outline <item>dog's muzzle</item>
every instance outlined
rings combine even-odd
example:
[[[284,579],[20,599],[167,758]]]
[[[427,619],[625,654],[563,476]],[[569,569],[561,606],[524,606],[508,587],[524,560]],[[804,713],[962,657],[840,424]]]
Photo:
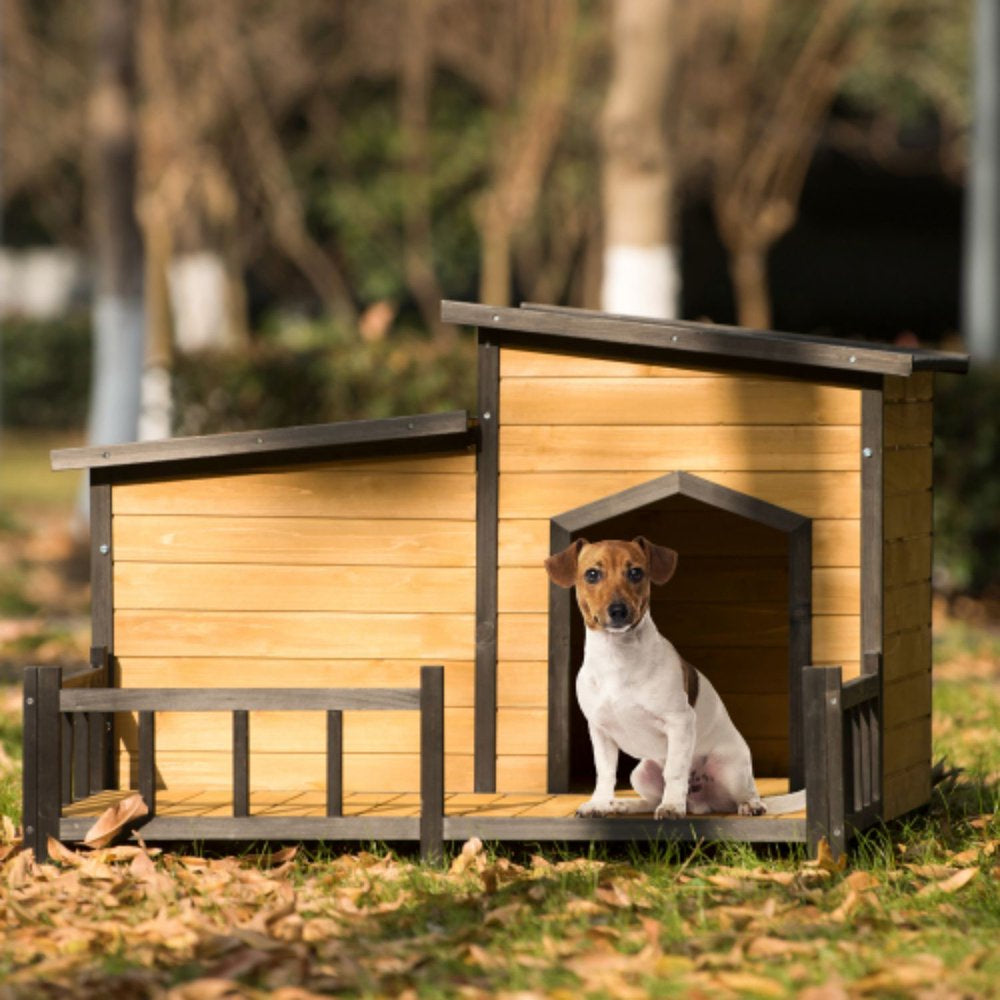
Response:
[[[626,631],[635,625],[631,610],[627,604],[623,602],[614,602],[607,607],[607,619],[605,627],[607,631],[616,632]]]

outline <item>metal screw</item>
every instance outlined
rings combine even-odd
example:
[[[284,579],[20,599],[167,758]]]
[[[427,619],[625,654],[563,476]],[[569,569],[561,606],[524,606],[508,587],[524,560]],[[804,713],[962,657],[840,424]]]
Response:
[[[840,827],[834,827],[832,833],[833,831],[834,836],[840,837],[839,836],[841,835],[842,831]]]
[[[102,458],[106,459],[110,458],[110,452],[106,451],[102,451]]]
[[[110,551],[110,547],[107,543],[102,543],[99,547],[99,553],[102,555],[108,555]]]
[[[28,835],[32,835],[35,831],[34,832],[34,827],[29,825],[25,827],[25,834]]]
[[[30,696],[26,698],[26,705],[31,706],[34,704],[34,698]]]
[[[486,420],[490,420],[492,415],[490,411],[486,411],[483,415],[483,419]]]
[[[491,319],[495,322],[499,322],[500,318],[499,314],[494,314]]]
[[[872,457],[874,451],[869,447],[865,447],[862,451],[863,457],[868,458]]]
[[[830,698],[830,702],[831,706],[835,706],[838,704],[838,700],[837,696],[833,696]]]
[[[857,359],[855,355],[851,355],[849,358],[849,363],[853,364],[856,363]]]
[[[409,423],[408,421],[407,427],[410,431],[414,429],[414,424],[411,420]]]
[[[258,444],[262,444],[263,442],[263,438],[258,436],[256,439],[256,443]]]

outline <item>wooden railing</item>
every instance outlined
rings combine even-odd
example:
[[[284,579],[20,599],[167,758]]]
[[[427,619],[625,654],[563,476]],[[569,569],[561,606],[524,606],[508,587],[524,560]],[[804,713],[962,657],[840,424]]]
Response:
[[[822,836],[828,840],[835,856],[843,852],[850,834],[868,828],[880,818],[882,809],[881,684],[881,657],[877,654],[865,654],[862,675],[844,683],[840,666],[806,667],[803,677],[808,842],[813,850]]]
[[[38,858],[46,857],[48,838],[79,839],[93,819],[64,818],[62,806],[111,787],[103,767],[107,747],[94,743],[98,737],[106,740],[106,720],[115,712],[138,713],[138,790],[149,809],[142,826],[148,839],[205,840],[324,839],[419,839],[423,856],[431,861],[441,857],[444,807],[443,706],[443,667],[422,666],[420,688],[183,688],[123,689],[107,687],[107,663],[103,667],[67,675],[58,667],[28,667],[24,678],[24,840]],[[343,712],[402,710],[420,711],[420,818],[343,816]],[[232,817],[156,817],[156,713],[164,711],[196,712],[225,711],[232,713]],[[249,718],[250,711],[322,711],[326,713],[326,816],[251,816]]]

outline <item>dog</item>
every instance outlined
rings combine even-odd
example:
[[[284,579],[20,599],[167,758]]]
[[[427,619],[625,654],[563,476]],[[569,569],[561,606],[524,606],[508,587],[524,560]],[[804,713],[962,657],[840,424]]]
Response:
[[[650,586],[665,584],[676,571],[678,553],[639,536],[631,541],[613,540],[591,544],[582,538],[544,561],[550,579],[561,588],[573,587],[586,628],[584,658],[576,683],[578,702],[588,723],[596,770],[596,785],[592,797],[578,809],[577,815],[589,817],[651,812],[657,820],[712,813],[737,813],[744,816],[791,812],[804,807],[804,792],[761,799],[754,780],[750,750],[709,680],[679,655],[673,644],[659,633],[650,615]],[[640,799],[615,797],[615,787],[619,750],[640,760],[631,774],[631,783]]]

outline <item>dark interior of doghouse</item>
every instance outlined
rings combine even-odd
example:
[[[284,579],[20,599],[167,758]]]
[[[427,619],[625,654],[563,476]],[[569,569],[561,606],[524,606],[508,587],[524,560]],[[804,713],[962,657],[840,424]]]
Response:
[[[789,537],[781,530],[684,495],[678,493],[587,526],[572,535],[594,541],[613,538],[631,539],[639,535],[676,550],[680,556],[675,576],[666,584],[653,589],[650,611],[661,633],[675,645],[681,655],[708,676],[750,746],[757,777],[787,777],[789,773],[790,737],[789,704],[790,583]],[[573,600],[570,609],[570,790],[585,792],[593,788],[594,768],[586,722],[575,700],[575,676],[582,659],[585,630]],[[623,754],[619,764],[619,787],[626,788],[634,761]]]

